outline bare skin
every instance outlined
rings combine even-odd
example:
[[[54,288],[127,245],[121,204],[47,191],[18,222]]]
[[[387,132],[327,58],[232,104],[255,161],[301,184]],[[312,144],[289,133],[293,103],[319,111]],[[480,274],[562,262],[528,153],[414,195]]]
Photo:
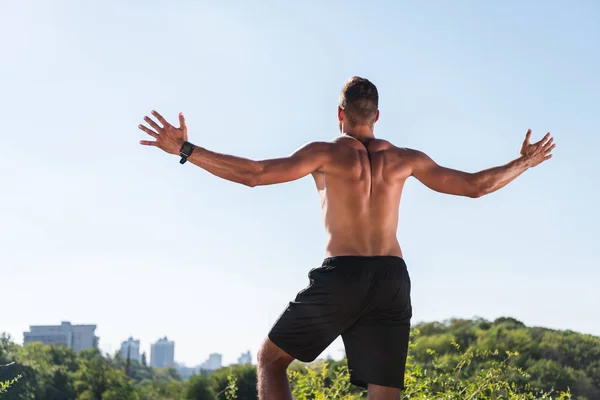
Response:
[[[424,153],[416,150],[396,147],[386,140],[376,139],[373,134],[373,126],[350,126],[342,110],[338,108],[341,136],[330,142],[315,142],[307,144],[287,157],[257,161],[214,152],[198,146],[188,160],[217,177],[252,187],[293,181],[309,175],[313,177],[321,200],[324,223],[327,235],[326,256],[358,255],[362,256],[389,255],[402,257],[402,252],[396,236],[402,191],[406,180],[412,176],[434,191],[454,195],[475,198],[491,193],[505,186],[528,169],[534,167],[551,158],[555,145],[549,133],[536,143],[530,144],[531,130],[527,131],[519,157],[504,165],[472,173],[441,167]],[[258,354],[259,399],[292,399],[285,371],[293,358],[267,339]],[[156,140],[140,141],[142,145],[157,147],[170,154],[178,155],[182,144],[189,139],[183,115],[179,115],[180,128],[173,127],[160,114],[152,111],[159,124],[149,117],[144,118],[151,128],[142,125],[138,127]],[[401,394],[399,389],[369,384],[369,400],[399,399]]]

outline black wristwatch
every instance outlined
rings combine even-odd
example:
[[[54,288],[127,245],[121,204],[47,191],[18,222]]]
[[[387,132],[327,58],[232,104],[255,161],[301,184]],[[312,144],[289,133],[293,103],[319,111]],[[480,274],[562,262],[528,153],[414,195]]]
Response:
[[[184,142],[180,150],[180,154],[181,158],[180,160],[180,164],[184,164],[187,160],[187,159],[192,153],[195,148],[195,147],[192,143],[188,142]]]

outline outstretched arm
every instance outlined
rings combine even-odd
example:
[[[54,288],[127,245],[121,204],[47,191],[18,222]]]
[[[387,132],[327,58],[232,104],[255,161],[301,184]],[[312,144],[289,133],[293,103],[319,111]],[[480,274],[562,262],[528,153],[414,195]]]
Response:
[[[521,156],[505,165],[484,170],[474,173],[469,173],[440,166],[424,153],[417,151],[413,151],[412,158],[412,175],[432,190],[448,194],[477,198],[501,189],[528,169],[538,165],[552,157],[551,153],[555,146],[549,132],[538,142],[530,145],[531,130],[528,130],[521,149]]]
[[[268,185],[292,181],[303,177],[321,169],[328,160],[329,148],[327,143],[313,142],[302,147],[289,156],[280,158],[255,161],[231,155],[217,153],[197,146],[189,159],[189,161],[214,175],[227,180],[243,184],[251,187],[263,185]]]
[[[330,157],[330,143],[313,142],[302,147],[289,156],[275,159],[256,161],[231,155],[217,153],[198,146],[194,150],[188,160],[192,163],[204,169],[215,176],[252,187],[262,185],[267,185],[293,181],[325,167]],[[153,146],[157,147],[168,153],[178,155],[182,145],[187,141],[187,129],[183,115],[179,114],[180,128],[175,128],[156,112],[151,112],[163,126],[161,126],[146,115],[145,120],[153,129],[139,124],[139,128],[153,137],[156,141],[140,141],[142,145]]]

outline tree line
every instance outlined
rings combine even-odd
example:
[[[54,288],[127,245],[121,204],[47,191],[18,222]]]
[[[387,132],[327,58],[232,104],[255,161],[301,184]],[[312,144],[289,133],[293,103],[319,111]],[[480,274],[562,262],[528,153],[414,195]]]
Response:
[[[526,326],[513,318],[500,318],[494,321],[457,319],[419,324],[412,328],[404,398],[418,400],[441,399],[512,399],[517,400],[540,399],[565,399],[588,400],[600,399],[600,338],[574,332]],[[102,354],[97,350],[86,350],[77,354],[67,347],[34,343],[20,346],[3,334],[0,338],[0,399],[39,400],[155,400],[256,399],[256,368],[252,365],[239,365],[224,367],[209,374],[200,374],[184,380],[175,368],[154,368],[134,360],[127,361],[118,352],[114,355]],[[319,361],[309,364],[295,362],[288,371],[294,399],[338,399],[345,400],[365,398],[365,392],[350,384],[346,359],[339,361]]]

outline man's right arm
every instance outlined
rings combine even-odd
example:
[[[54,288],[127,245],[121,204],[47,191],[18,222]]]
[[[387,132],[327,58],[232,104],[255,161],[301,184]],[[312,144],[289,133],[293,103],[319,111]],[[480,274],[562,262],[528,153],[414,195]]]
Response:
[[[538,165],[552,157],[551,152],[554,148],[553,140],[548,133],[542,140],[534,144],[528,143],[532,132],[529,130],[523,143],[520,157],[502,166],[491,168],[474,173],[469,173],[440,166],[424,153],[411,149],[411,157],[412,175],[429,188],[441,193],[477,198],[501,189],[528,169]]]
[[[252,187],[262,185],[269,185],[296,180],[317,171],[327,172],[327,168],[333,154],[332,150],[333,144],[324,142],[313,142],[302,147],[289,156],[285,157],[263,160],[254,160],[227,154],[219,153],[197,146],[187,160],[220,178]],[[152,128],[141,125],[137,126],[156,140],[141,140],[140,144],[159,148],[169,154],[178,155],[183,144],[188,140],[187,129],[183,113],[179,114],[180,127],[176,128],[157,112],[153,110],[152,114],[162,125],[160,125],[147,115],[144,119]]]
[[[313,142],[302,147],[287,157],[261,160],[252,160],[242,157],[214,152],[198,146],[187,160],[218,177],[234,182],[243,184],[250,187],[275,184],[293,181],[325,168],[331,157],[331,143]]]

